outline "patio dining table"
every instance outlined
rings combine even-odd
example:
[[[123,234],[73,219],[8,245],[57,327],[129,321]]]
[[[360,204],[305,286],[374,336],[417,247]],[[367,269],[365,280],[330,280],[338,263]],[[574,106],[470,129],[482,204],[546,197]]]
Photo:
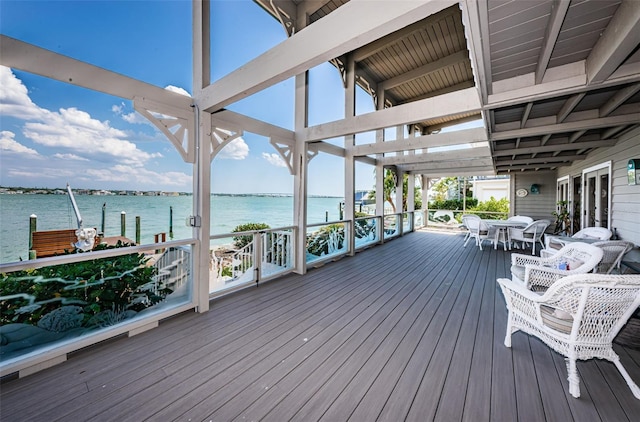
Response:
[[[500,220],[484,219],[482,220],[490,226],[495,227],[494,249],[497,249],[498,242],[502,242],[505,251],[507,250],[508,236],[507,234],[508,228],[525,228],[528,224],[524,222],[518,221]],[[511,247],[509,244],[509,250]]]
[[[573,242],[590,243],[601,242],[603,239],[591,238],[576,238],[564,235],[555,235],[545,234],[545,249],[560,249],[568,244]]]

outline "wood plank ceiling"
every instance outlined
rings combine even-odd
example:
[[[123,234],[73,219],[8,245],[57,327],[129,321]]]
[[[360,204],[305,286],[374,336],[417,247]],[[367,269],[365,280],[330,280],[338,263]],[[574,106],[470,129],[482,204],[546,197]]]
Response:
[[[421,121],[409,128],[425,135],[436,133],[447,126],[482,118],[487,130],[490,148],[477,148],[478,154],[488,153],[491,160],[486,168],[498,174],[553,169],[583,159],[593,150],[612,146],[617,137],[640,124],[640,1],[628,0],[466,0],[351,52],[356,60],[356,83],[368,92],[377,105],[382,95],[386,108],[477,86],[482,102],[482,114],[464,113]],[[345,4],[349,0],[254,0],[281,22],[290,35],[296,32],[295,16],[307,15],[310,25]],[[331,62],[344,74],[345,57],[337,57]],[[480,164],[488,157],[477,156]]]

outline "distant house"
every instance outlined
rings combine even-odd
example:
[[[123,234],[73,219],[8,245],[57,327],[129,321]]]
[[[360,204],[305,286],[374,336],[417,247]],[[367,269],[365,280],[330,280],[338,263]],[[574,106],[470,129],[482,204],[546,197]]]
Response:
[[[488,201],[492,197],[497,200],[504,198],[509,198],[510,178],[506,177],[499,177],[495,178],[489,177],[484,178],[478,178],[472,181],[473,187],[473,197],[477,199],[480,202]]]

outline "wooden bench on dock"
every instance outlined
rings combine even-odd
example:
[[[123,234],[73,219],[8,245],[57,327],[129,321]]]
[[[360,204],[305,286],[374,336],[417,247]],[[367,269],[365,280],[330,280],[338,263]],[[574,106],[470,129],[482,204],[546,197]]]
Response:
[[[32,234],[32,250],[34,250],[37,258],[41,258],[64,254],[67,251],[73,251],[74,247],[73,244],[77,242],[76,229],[62,229],[64,230],[34,231]]]
[[[65,254],[65,251],[69,252],[75,249],[74,245],[78,240],[75,233],[77,229],[64,229],[62,230],[38,231],[32,232],[32,248],[35,252],[35,256],[29,257],[31,259],[48,257]],[[108,246],[118,246],[118,241],[125,245],[129,246],[136,245],[134,241],[123,236],[100,237],[96,235],[95,245],[104,244]]]

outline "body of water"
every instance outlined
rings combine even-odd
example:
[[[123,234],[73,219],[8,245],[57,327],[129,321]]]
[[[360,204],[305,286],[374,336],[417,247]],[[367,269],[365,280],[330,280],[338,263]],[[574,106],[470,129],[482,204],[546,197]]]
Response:
[[[141,219],[141,244],[153,243],[155,234],[165,232],[169,241],[170,209],[173,210],[173,240],[192,238],[192,229],[186,225],[187,218],[193,214],[193,196],[168,197],[164,196],[110,196],[74,195],[85,227],[94,227],[101,231],[103,204],[105,208],[105,236],[117,236],[121,234],[121,212],[125,211],[126,237],[135,241],[136,215]],[[77,220],[68,195],[17,194],[13,195],[0,195],[0,263],[6,263],[28,258],[29,228],[30,215],[37,215],[37,231],[77,228]],[[248,223],[265,223],[273,228],[293,225],[293,198],[289,196],[224,196],[213,195],[211,207],[211,234],[229,233],[238,225]],[[309,197],[307,211],[309,224],[324,222],[327,214],[330,221],[339,220],[339,208],[342,198]]]

